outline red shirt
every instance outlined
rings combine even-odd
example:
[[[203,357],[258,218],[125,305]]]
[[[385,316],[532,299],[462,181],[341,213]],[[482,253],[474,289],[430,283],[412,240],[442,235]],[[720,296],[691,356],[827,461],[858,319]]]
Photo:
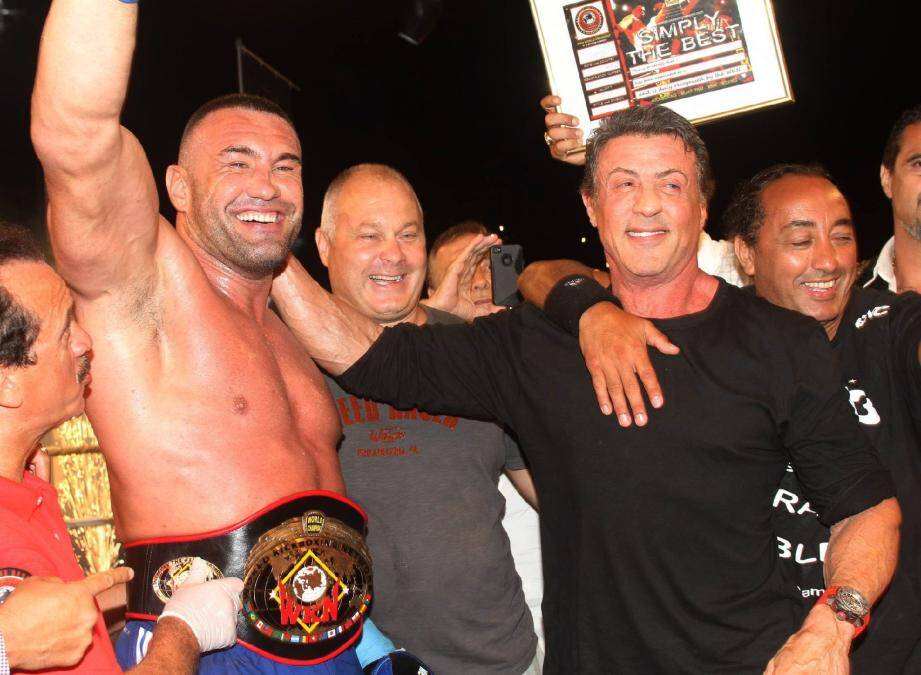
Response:
[[[26,473],[21,484],[0,477],[0,570],[11,568],[24,571],[33,576],[55,576],[67,581],[79,580],[85,576],[78,564],[71,546],[71,541],[57,501],[57,491],[50,484]],[[68,669],[39,671],[45,673],[121,673],[102,617],[101,612],[94,629],[93,641],[80,663]]]

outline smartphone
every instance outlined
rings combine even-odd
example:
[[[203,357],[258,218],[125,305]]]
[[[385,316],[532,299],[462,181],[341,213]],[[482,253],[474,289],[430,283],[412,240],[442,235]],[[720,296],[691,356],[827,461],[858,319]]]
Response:
[[[516,306],[521,303],[522,299],[518,292],[517,285],[518,278],[524,267],[524,260],[521,245],[502,245],[491,247],[490,252],[492,295],[492,300],[495,305],[509,307]]]

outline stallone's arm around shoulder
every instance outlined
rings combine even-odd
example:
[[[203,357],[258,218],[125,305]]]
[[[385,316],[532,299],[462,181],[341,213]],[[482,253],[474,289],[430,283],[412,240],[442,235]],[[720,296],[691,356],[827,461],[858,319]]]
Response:
[[[518,280],[518,288],[524,298],[542,310],[549,294],[558,281],[571,275],[581,275],[592,277],[601,284],[606,286],[610,284],[610,278],[604,273],[573,260],[549,260],[530,263],[523,271]]]
[[[283,320],[315,361],[332,375],[341,374],[360,358],[376,340],[382,331],[381,327],[358,312],[343,300],[334,297],[319,285],[293,256],[289,256],[286,266],[275,278],[272,289],[272,298]]]
[[[43,168],[49,197],[48,219],[51,238],[59,270],[79,296],[90,299],[119,288],[151,272],[157,239],[159,203],[155,183],[147,159],[137,139],[120,124],[121,109],[126,95],[135,40],[138,6],[112,0],[53,0],[43,31],[31,110],[31,138]]]
[[[895,498],[888,498],[874,506],[835,524],[832,528],[825,561],[825,578],[827,587],[848,587],[859,591],[871,605],[878,600],[890,582],[897,563],[901,517],[900,508]],[[815,672],[848,673],[849,650],[855,633],[855,627],[848,622],[837,619],[832,608],[823,603],[813,607],[800,630],[787,641],[768,665],[766,672],[770,675],[789,672]],[[871,623],[868,630],[873,630],[871,612]]]

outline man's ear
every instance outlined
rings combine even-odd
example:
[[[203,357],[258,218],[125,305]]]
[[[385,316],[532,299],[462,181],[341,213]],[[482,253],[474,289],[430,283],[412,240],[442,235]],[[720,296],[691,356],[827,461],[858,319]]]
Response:
[[[708,207],[706,202],[702,200],[700,207],[700,231],[702,232],[706,226],[708,215]]]
[[[750,277],[754,278],[756,274],[755,257],[753,247],[748,244],[742,237],[738,235],[734,237],[733,243],[736,256],[745,274]]]
[[[315,231],[315,241],[322,264],[326,267],[328,267],[328,255],[330,246],[329,235],[319,226]]]
[[[180,213],[185,213],[189,211],[190,193],[189,177],[186,169],[179,165],[171,165],[167,168],[165,184],[171,202],[176,211]]]
[[[581,195],[583,203],[586,209],[587,214],[591,223],[593,227],[597,229],[597,225],[596,221],[594,205],[592,197],[588,193],[582,192]]]
[[[23,402],[23,392],[22,388],[19,384],[15,375],[10,368],[0,369],[0,407],[9,408],[19,408]]]
[[[887,198],[892,199],[891,180],[891,173],[885,165],[880,165],[880,180],[882,188]]]

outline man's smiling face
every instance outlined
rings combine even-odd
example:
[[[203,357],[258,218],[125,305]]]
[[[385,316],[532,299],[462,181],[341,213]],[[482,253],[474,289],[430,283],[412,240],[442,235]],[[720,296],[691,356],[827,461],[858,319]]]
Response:
[[[415,309],[420,299],[426,273],[426,250],[421,209],[410,186],[396,178],[368,172],[359,172],[342,185],[335,204],[335,226],[331,234],[321,229],[317,231],[317,243],[322,261],[327,266],[333,294],[346,300],[364,315],[381,324],[395,323],[406,319]]]
[[[582,195],[590,220],[597,229],[612,273],[631,283],[656,285],[669,282],[695,261],[700,233],[706,221],[707,209],[698,181],[694,154],[679,138],[669,135],[626,135],[609,140],[599,155],[594,196]]]
[[[248,276],[259,278],[269,274],[283,262],[300,229],[303,201],[301,178],[300,144],[293,128],[279,116],[264,112],[232,108],[215,111],[206,116],[192,133],[180,161],[187,167],[190,190],[187,218],[192,238],[217,260]]]
[[[855,232],[848,204],[841,192],[828,180],[815,176],[787,175],[769,184],[760,193],[764,220],[757,234],[757,241],[751,246],[741,243],[739,256],[746,273],[754,277],[757,293],[772,303],[815,318],[825,327],[829,337],[833,337],[840,322],[856,277],[858,260]]]

